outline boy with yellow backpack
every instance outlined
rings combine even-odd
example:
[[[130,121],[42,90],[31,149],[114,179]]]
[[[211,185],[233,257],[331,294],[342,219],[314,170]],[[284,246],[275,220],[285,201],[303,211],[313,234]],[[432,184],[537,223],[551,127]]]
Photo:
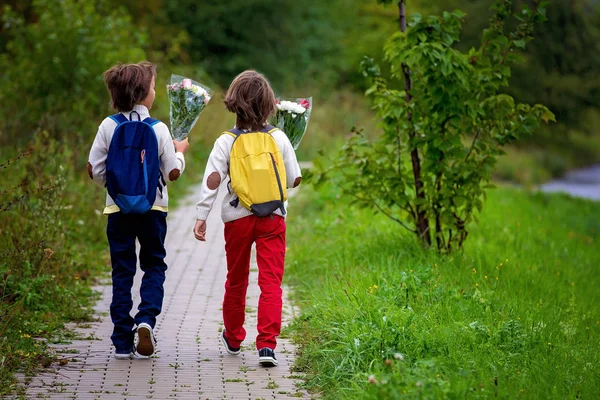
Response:
[[[291,143],[283,131],[266,124],[267,119],[276,111],[275,97],[267,80],[259,73],[250,70],[242,73],[232,81],[225,98],[226,109],[236,114],[236,125],[232,130],[225,132],[216,140],[206,167],[197,209],[197,221],[194,228],[194,236],[201,241],[206,241],[206,221],[222,181],[229,176],[228,189],[222,208],[222,218],[225,224],[225,247],[228,270],[223,305],[224,328],[221,339],[228,353],[235,355],[240,353],[240,346],[246,335],[244,327],[246,295],[250,265],[251,246],[256,243],[257,262],[259,271],[258,282],[261,292],[258,307],[258,335],[256,342],[260,364],[267,367],[278,365],[275,355],[276,337],[280,334],[282,314],[282,282],[286,244],[285,206],[287,198],[287,188],[297,187],[301,181],[301,172]]]

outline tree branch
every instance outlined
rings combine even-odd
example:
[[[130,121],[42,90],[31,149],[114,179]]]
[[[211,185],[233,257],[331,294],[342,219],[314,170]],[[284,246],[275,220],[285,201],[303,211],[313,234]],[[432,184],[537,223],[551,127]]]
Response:
[[[406,229],[413,233],[418,233],[417,230],[413,229],[409,227],[402,221],[394,217],[380,206],[375,200],[371,199],[378,210],[384,214],[386,216],[394,221],[398,223]]]
[[[21,153],[19,156],[18,156],[12,159],[10,159],[1,164],[0,165],[0,169],[6,169],[9,165],[18,161],[26,156],[30,155],[32,152],[33,151],[29,151]]]
[[[477,130],[477,131],[469,150],[466,156],[465,155],[465,160],[466,162],[471,153],[478,138],[481,131],[482,130]]]
[[[442,122],[441,126],[441,130],[442,136],[445,134],[446,130],[446,124],[452,119],[457,116],[458,116],[457,114],[453,114],[449,116]]]
[[[415,185],[416,199],[425,199],[423,188],[423,183],[419,153],[416,146],[410,151]],[[431,239],[429,231],[429,221],[425,212],[417,204],[416,211],[418,234],[428,248],[431,244]],[[401,65],[404,77],[405,85],[405,94],[407,106],[413,100],[411,92],[412,88],[411,72],[407,64],[403,63]],[[400,32],[406,32],[407,27],[406,16],[405,0],[398,1],[399,15]],[[412,121],[413,117],[412,112],[408,111],[406,116],[408,124],[413,127],[409,132],[409,138],[414,139],[416,135]]]

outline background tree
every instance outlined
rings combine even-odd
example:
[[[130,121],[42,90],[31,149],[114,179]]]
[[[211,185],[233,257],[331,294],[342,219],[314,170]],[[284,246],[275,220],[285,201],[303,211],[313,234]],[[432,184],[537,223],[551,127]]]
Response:
[[[538,4],[532,11],[525,7],[514,11],[510,0],[496,2],[489,28],[483,31],[481,47],[462,52],[455,48],[460,33],[462,12],[445,13],[440,17],[414,15],[410,28],[406,27],[405,0],[398,1],[400,15],[399,22],[401,31],[393,35],[385,45],[385,59],[390,65],[391,79],[405,82],[403,91],[390,87],[377,66],[368,58],[363,64],[363,73],[373,81],[367,92],[379,117],[383,134],[371,143],[360,131],[346,142],[339,157],[329,169],[321,169],[321,178],[330,177],[340,186],[344,194],[354,197],[358,204],[384,214],[417,234],[426,247],[431,245],[433,237],[439,251],[448,251],[462,247],[468,233],[467,226],[482,208],[486,189],[498,156],[503,154],[502,147],[524,134],[532,133],[542,121],[554,120],[554,116],[545,106],[520,104],[500,90],[508,85],[512,65],[517,59],[516,50],[524,48],[530,39],[533,25],[544,20],[544,9]],[[506,25],[514,18],[518,23],[514,31],[508,31]]]
[[[253,68],[265,73],[276,86],[301,87],[308,81],[322,80],[329,72],[325,66],[334,62],[339,56],[341,51],[335,18],[330,18],[333,7],[341,5],[343,1],[322,2],[318,1],[300,2],[289,0],[272,1],[268,0],[234,1],[225,2],[214,0],[200,2],[191,0],[168,1],[163,4],[172,23],[186,28],[191,38],[190,53],[193,61],[201,63],[219,84],[226,86],[233,76],[245,69]]]
[[[82,129],[93,130],[98,115],[106,115],[109,110],[102,74],[104,70],[117,62],[137,61],[146,57],[142,45],[145,40],[145,33],[134,27],[128,14],[121,9],[115,9],[105,0],[93,2],[38,0],[33,3],[34,22],[27,23],[23,15],[6,8],[2,16],[4,28],[3,36],[7,37],[6,52],[0,54],[0,68],[3,72],[0,76],[0,139],[5,142],[29,139],[37,128],[45,128],[55,136],[68,135],[75,140]]]

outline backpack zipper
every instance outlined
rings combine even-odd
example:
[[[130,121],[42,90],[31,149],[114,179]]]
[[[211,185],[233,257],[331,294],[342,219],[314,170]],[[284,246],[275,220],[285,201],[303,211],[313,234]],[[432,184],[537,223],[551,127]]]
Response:
[[[144,181],[145,195],[149,194],[148,193],[148,176],[146,164],[144,162],[146,152],[144,148],[141,152],[141,162],[144,175]]]

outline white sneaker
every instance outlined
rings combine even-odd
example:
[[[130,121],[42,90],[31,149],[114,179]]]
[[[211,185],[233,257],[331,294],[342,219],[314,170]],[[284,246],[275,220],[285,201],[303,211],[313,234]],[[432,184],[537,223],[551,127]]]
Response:
[[[114,357],[118,360],[130,360],[133,356],[133,352],[131,351],[125,353],[117,352],[115,349]]]
[[[136,332],[136,351],[138,355],[149,357],[154,353],[156,345],[156,341],[154,336],[152,327],[146,323],[142,323],[138,325]]]

